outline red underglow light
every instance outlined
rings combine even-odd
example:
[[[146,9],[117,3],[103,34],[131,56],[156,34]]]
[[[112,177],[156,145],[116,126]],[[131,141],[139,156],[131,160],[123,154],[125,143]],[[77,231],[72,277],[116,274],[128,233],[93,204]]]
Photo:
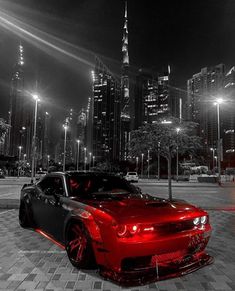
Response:
[[[39,229],[35,229],[36,232],[40,234],[44,237],[51,241],[53,243],[60,247],[61,249],[65,250],[65,246],[61,244],[55,240],[47,234],[41,230]]]

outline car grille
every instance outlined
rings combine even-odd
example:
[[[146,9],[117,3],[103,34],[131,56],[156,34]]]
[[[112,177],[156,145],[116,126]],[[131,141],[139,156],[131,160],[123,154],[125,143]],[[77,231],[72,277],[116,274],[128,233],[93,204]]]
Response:
[[[176,233],[193,229],[194,227],[193,221],[192,220],[188,220],[186,221],[175,222],[164,224],[154,224],[154,228],[156,232],[160,235],[164,235]]]

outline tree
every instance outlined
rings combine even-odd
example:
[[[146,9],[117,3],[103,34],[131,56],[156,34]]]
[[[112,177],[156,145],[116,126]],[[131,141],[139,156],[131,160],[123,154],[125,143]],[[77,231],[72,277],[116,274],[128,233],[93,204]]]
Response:
[[[158,153],[167,160],[168,170],[168,186],[169,200],[172,200],[171,168],[172,158],[176,155],[178,147],[178,153],[182,155],[194,155],[197,150],[201,148],[200,138],[194,135],[193,135],[196,124],[192,122],[185,122],[173,117],[171,117],[166,120],[160,119],[157,123],[151,124],[147,124],[138,129],[131,132],[131,137],[130,150],[132,156],[138,156],[145,152],[149,149]]]
[[[0,143],[4,143],[5,137],[7,132],[10,127],[11,126],[7,124],[3,118],[0,118]]]

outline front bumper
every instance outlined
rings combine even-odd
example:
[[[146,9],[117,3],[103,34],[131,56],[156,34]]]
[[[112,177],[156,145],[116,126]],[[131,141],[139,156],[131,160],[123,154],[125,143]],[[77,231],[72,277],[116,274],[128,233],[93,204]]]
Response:
[[[120,285],[128,287],[149,284],[158,281],[176,277],[188,274],[201,268],[212,263],[213,263],[213,258],[204,252],[200,252],[193,255],[186,255],[180,259],[171,262],[165,263],[159,263],[156,259],[154,267],[153,263],[151,267],[140,270],[140,269],[129,271],[116,272],[110,269],[103,267],[100,270],[100,275]]]

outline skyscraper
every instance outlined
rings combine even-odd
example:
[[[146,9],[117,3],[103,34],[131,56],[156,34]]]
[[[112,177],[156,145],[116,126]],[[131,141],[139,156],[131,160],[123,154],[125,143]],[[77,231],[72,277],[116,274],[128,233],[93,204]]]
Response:
[[[93,147],[92,152],[95,157],[96,161],[107,161],[111,162],[119,159],[120,141],[119,143],[120,125],[120,83],[112,74],[102,62],[99,58],[96,57],[95,69],[93,73],[93,100],[92,104],[93,130]]]
[[[25,129],[26,129],[25,125],[27,121],[27,117],[26,110],[27,110],[26,103],[26,98],[24,90],[24,72],[23,68],[24,64],[23,50],[23,46],[20,44],[18,48],[18,52],[17,61],[14,66],[14,70],[11,82],[10,99],[9,122],[11,127],[9,131],[9,135],[8,139],[9,143],[8,147],[9,149],[9,154],[13,156],[17,156],[18,152],[18,147],[23,146],[25,152],[26,149],[26,138],[27,140]]]
[[[223,118],[223,138],[224,152],[223,150],[224,156],[224,162],[226,166],[231,167],[235,167],[235,67],[233,66],[228,72],[225,77],[224,95],[227,100],[224,104],[221,104],[221,111]]]
[[[134,92],[135,100],[135,129],[137,129],[141,126],[147,123],[151,123],[155,121],[157,117],[158,113],[158,84],[157,79],[153,77],[150,73],[146,72],[142,69],[139,69],[139,73],[136,78],[135,88]]]
[[[160,118],[166,118],[171,115],[176,116],[176,108],[174,107],[175,103],[171,101],[170,97],[169,80],[169,74],[165,73],[158,76],[154,75],[146,70],[140,69],[136,78],[135,89],[135,94],[134,92],[135,100],[135,129],[145,124],[150,123],[155,123]]]
[[[192,78],[187,81],[187,94],[188,114],[187,112],[188,119],[198,123],[198,135],[202,138],[205,150],[209,152],[210,147],[216,147],[217,139],[217,123],[216,108],[214,104],[215,99],[222,94],[224,90],[225,68],[224,64],[220,64],[213,67],[206,67],[201,69],[201,72],[194,74]]]
[[[120,139],[121,143],[120,150],[120,155],[121,159],[126,160],[128,156],[128,149],[130,137],[130,127],[131,123],[130,116],[130,99],[129,76],[129,65],[128,42],[128,26],[127,5],[127,1],[125,1],[124,27],[123,27],[122,50],[122,65],[121,88],[121,126]]]

